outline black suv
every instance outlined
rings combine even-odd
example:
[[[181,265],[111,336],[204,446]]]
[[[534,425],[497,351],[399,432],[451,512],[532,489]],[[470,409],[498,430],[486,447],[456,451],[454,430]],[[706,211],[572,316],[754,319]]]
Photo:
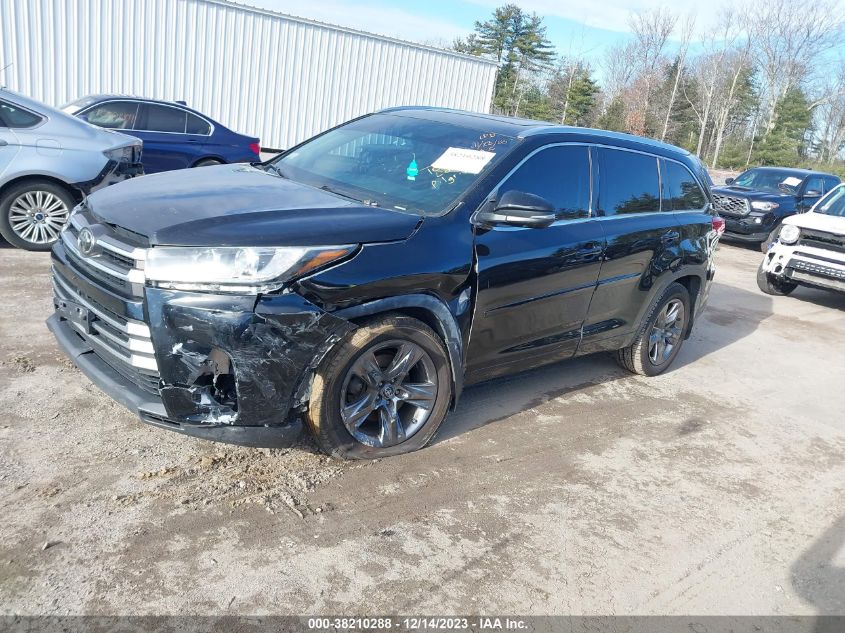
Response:
[[[758,167],[746,171],[735,178],[726,178],[724,187],[717,187],[712,189],[717,212],[726,220],[725,239],[760,244],[764,253],[770,244],[776,237],[783,219],[792,215],[808,211],[820,198],[839,184],[840,178],[831,174],[800,169],[771,167]]]
[[[713,215],[707,176],[698,160],[678,148],[626,135],[440,109],[400,108],[362,117],[306,141],[265,164],[223,166],[148,176],[97,192],[75,211],[52,255],[56,313],[47,322],[64,350],[90,379],[149,423],[209,439],[275,447],[296,439],[305,421],[323,450],[337,456],[368,459],[422,448],[433,436],[465,385],[573,356],[611,349],[625,368],[646,375],[660,374],[671,364],[707,299],[721,219]]]

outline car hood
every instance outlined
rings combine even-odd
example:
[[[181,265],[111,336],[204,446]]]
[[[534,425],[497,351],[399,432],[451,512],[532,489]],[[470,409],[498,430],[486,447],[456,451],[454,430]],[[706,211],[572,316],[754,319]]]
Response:
[[[714,187],[711,189],[714,194],[725,195],[757,201],[767,201],[782,204],[788,201],[794,202],[796,196],[786,194],[774,193],[736,188],[728,186],[724,187]]]
[[[397,241],[409,237],[423,219],[419,216],[361,204],[301,183],[279,177],[248,165],[238,164],[173,171],[132,179],[96,192],[87,199],[90,210],[101,221],[117,225],[146,237],[152,245],[203,246],[308,246]]]
[[[783,220],[783,224],[791,224],[803,228],[827,232],[845,236],[845,217],[835,216],[812,212],[808,212],[788,217]]]

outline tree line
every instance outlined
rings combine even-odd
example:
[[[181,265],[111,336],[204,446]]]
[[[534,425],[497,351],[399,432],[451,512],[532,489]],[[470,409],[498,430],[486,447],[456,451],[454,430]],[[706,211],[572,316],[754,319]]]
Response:
[[[474,32],[451,43],[452,50],[495,60],[498,66],[492,105],[492,112],[577,126],[596,127],[660,139],[695,152],[711,167],[740,169],[750,165],[808,166],[845,175],[842,151],[845,146],[845,59],[836,53],[844,25],[834,0],[750,0],[723,8],[705,30],[697,29],[695,17],[660,8],[629,15],[630,38],[608,49],[595,68],[581,52],[560,52],[547,37],[543,18],[512,3],[495,9],[490,19],[476,22]]]

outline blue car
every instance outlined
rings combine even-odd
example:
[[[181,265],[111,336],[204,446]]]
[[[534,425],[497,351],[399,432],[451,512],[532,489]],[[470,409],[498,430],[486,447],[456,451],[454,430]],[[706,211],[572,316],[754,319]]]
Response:
[[[172,102],[114,95],[92,95],[64,105],[61,110],[99,127],[116,130],[142,139],[144,143],[142,158],[145,173],[153,173],[178,169],[228,163],[260,161],[260,139],[234,132],[203,114],[189,108],[182,102]]]

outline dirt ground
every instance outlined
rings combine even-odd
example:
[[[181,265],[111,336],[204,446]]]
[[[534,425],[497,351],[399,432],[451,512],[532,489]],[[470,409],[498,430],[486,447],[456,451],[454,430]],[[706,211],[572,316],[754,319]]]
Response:
[[[51,309],[48,256],[0,247],[0,407],[0,614],[362,614],[385,613],[652,614],[844,614],[845,602],[845,297],[801,288],[786,299],[760,294],[753,277],[761,255],[750,248],[722,245],[710,307],[669,374],[652,379],[630,376],[603,355],[563,363],[469,389],[432,446],[416,454],[369,463],[342,463],[324,458],[307,442],[292,450],[256,450],[209,443],[146,426],[98,391],[62,357],[43,323]]]

